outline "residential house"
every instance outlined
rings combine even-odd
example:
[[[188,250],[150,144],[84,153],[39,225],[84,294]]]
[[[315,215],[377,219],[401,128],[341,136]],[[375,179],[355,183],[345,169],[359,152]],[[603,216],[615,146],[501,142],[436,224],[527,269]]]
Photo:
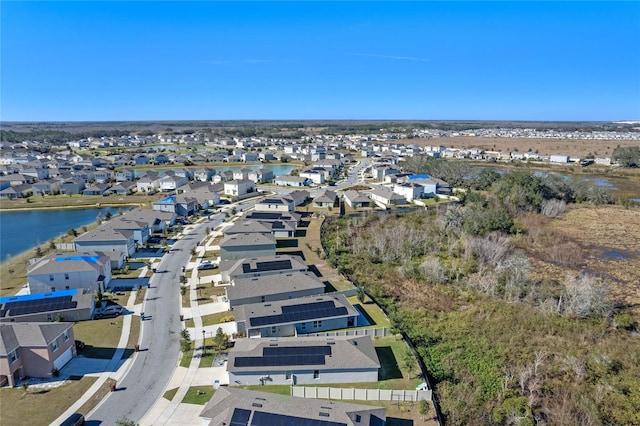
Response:
[[[0,298],[0,322],[50,322],[55,320],[74,321],[80,321],[92,319],[95,311],[95,305],[94,292],[80,289],[71,289],[51,292],[14,296],[8,296]]]
[[[311,179],[300,176],[294,176],[285,175],[274,178],[274,182],[276,185],[285,186],[301,187],[308,186],[312,183]]]
[[[224,235],[243,234],[254,234],[252,233],[266,234],[271,233],[270,227],[257,221],[244,220],[234,222],[231,226],[224,229]]]
[[[127,257],[136,252],[136,246],[133,231],[125,230],[116,230],[106,226],[101,226],[93,230],[87,232],[74,239],[73,243],[75,252],[90,251],[101,251],[105,252],[112,251],[122,251]]]
[[[234,309],[238,331],[246,331],[247,337],[279,337],[349,328],[357,325],[357,318],[359,314],[342,293],[329,294],[264,303],[241,305]]]
[[[200,416],[204,425],[214,426],[231,425],[279,425],[335,426],[384,426],[386,422],[386,408],[367,405],[361,405],[333,400],[329,401],[289,396],[230,387],[219,387],[201,412]]]
[[[252,233],[250,234],[234,234],[224,236],[220,244],[220,256],[221,260],[232,260],[250,257],[272,256],[275,255],[276,245],[276,240],[274,236],[270,234],[264,234]]]
[[[370,198],[377,204],[381,207],[385,208],[390,205],[404,204],[406,201],[404,197],[400,195],[395,193],[391,190],[385,187],[376,187],[370,194]]]
[[[128,181],[134,181],[135,179],[135,171],[132,169],[121,169],[123,170],[118,170],[115,175],[115,179],[117,182]]]
[[[246,152],[242,154],[242,161],[245,162],[256,162],[259,160],[259,156],[257,152]]]
[[[49,195],[58,194],[60,186],[60,181],[55,179],[49,179],[47,180],[43,180],[37,182],[32,185],[32,190],[35,195]]]
[[[218,184],[224,182],[232,181],[234,179],[233,176],[233,171],[229,170],[224,170],[226,171],[222,171],[217,174],[213,176],[212,180],[214,184]]]
[[[299,173],[300,177],[309,179],[312,182],[317,185],[325,183],[327,174],[324,169],[316,168],[311,169],[307,169]]]
[[[291,272],[282,274],[270,274],[262,276],[241,278],[235,276],[231,281],[229,286],[225,287],[227,297],[231,308],[241,305],[270,302],[323,294],[325,290],[325,286],[323,282],[318,279],[314,273],[308,272]]]
[[[50,378],[54,372],[62,369],[71,359],[77,355],[73,330],[73,323],[63,322],[54,322],[50,323],[0,323],[0,386],[16,386],[20,379],[27,377],[38,378]]]
[[[85,196],[106,195],[104,194],[109,190],[110,186],[109,184],[105,183],[96,183],[96,184],[85,187],[85,189],[81,192]]]
[[[296,190],[286,194],[286,198],[293,200],[294,207],[300,206],[301,205],[308,201],[311,197],[310,192],[306,190]]]
[[[237,259],[225,261],[221,261],[219,266],[222,280],[228,282],[235,278],[246,278],[278,274],[286,274],[294,272],[306,272],[308,267],[301,257],[293,255],[275,255],[273,256],[267,256]]]
[[[188,179],[183,176],[179,176],[175,174],[167,174],[159,179],[160,186],[160,190],[164,192],[174,191],[178,188],[182,187],[188,183]]]
[[[289,385],[373,382],[377,382],[380,362],[370,336],[349,336],[337,337],[280,338],[276,339],[239,339],[228,354],[227,369],[230,386],[266,385]]]
[[[256,183],[267,183],[271,182],[274,178],[274,174],[272,170],[262,168],[255,170],[251,170],[248,175],[248,179],[253,181]]]
[[[136,185],[138,191],[147,193],[151,194],[154,193],[160,189],[160,177],[158,173],[150,171],[147,172],[137,180]]]
[[[355,209],[371,207],[371,199],[364,193],[357,191],[353,190],[349,190],[344,193],[344,200],[346,204]]]
[[[338,199],[337,193],[334,191],[326,190],[322,190],[313,200],[313,206],[320,208],[334,208]]]
[[[224,183],[224,195],[243,197],[241,196],[245,195],[252,193],[256,191],[254,182],[246,179],[239,180],[235,179]]]
[[[30,293],[40,293],[72,288],[87,289],[93,291],[104,291],[111,280],[111,263],[109,258],[103,254],[72,253],[52,253],[44,257],[28,268],[27,276]]]
[[[106,169],[101,169],[103,170],[98,170],[94,172],[94,182],[97,183],[105,183],[114,178],[114,173],[112,170]]]
[[[394,184],[393,188],[393,192],[402,196],[406,200],[410,202],[416,199],[420,199],[423,195],[423,191],[424,187],[418,184],[410,182],[405,183],[398,183]]]
[[[207,167],[199,169],[198,169],[194,171],[193,176],[195,180],[206,182],[211,180],[215,174],[215,170],[211,168],[205,168]]]
[[[259,212],[275,212],[279,211],[284,212],[294,212],[294,204],[293,199],[286,197],[268,197],[264,198],[257,202],[254,206],[254,211]]]
[[[247,180],[249,179],[249,175],[252,171],[251,169],[245,168],[242,168],[238,169],[232,170],[233,174],[233,179],[238,180]]]
[[[85,188],[85,181],[81,179],[73,179],[71,180],[67,180],[61,183],[59,188],[60,194],[69,195],[80,195]]]
[[[137,190],[137,183],[132,181],[121,181],[112,186],[107,193],[113,194],[120,195],[127,195],[131,194]]]

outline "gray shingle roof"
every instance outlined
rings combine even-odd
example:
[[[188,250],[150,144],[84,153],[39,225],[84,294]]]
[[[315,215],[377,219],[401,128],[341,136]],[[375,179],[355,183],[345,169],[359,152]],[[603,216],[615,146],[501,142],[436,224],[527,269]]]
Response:
[[[380,363],[370,336],[353,336],[315,337],[289,337],[262,339],[245,338],[237,340],[235,346],[228,353],[227,371],[231,372],[270,371],[291,371],[294,367],[306,371],[315,369],[332,370],[346,370],[375,369],[380,368]],[[236,358],[251,357],[263,357],[263,348],[289,348],[293,352],[298,348],[312,346],[329,346],[332,354],[324,356],[324,363],[316,365],[276,365],[239,367],[235,365]]]
[[[0,345],[0,355],[6,355],[14,350],[18,347],[45,347],[65,331],[73,327],[74,323],[57,322],[31,323],[26,322],[24,323],[0,323],[0,334],[1,338]]]
[[[341,402],[311,399],[226,387],[220,387],[203,409],[199,416],[210,420],[209,425],[214,426],[229,425],[235,408],[278,414],[320,421],[330,421],[351,426],[366,426],[377,423],[372,422],[373,418],[386,420],[386,408]],[[321,416],[320,412],[329,413],[329,416]],[[356,423],[356,416],[360,416],[360,422]]]
[[[313,274],[308,272],[293,272],[285,274],[276,274],[256,277],[244,278],[237,278],[233,280],[231,285],[226,288],[227,294],[230,300],[234,300],[262,296],[281,294],[289,292],[316,289],[319,293],[323,293],[325,285]]]

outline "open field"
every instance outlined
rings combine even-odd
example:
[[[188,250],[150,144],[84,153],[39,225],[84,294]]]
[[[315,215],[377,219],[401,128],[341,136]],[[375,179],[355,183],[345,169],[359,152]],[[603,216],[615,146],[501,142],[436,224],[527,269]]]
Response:
[[[546,226],[548,230],[562,237],[564,244],[573,244],[574,253],[581,258],[574,267],[570,265],[561,267],[542,262],[544,268],[552,274],[566,274],[568,269],[573,272],[584,271],[601,277],[610,284],[612,293],[620,308],[629,308],[640,321],[640,208],[627,209],[616,206],[603,206],[596,208],[582,207],[574,208],[559,218],[551,220]]]
[[[415,144],[420,146],[443,145],[449,148],[479,148],[484,150],[499,151],[537,152],[541,155],[564,154],[582,158],[589,154],[599,157],[610,157],[617,146],[640,146],[640,141],[620,140],[589,140],[526,138],[498,138],[462,136],[458,137],[422,139],[411,139],[396,141],[405,144]]]
[[[550,219],[539,216],[524,218],[523,222],[529,229],[526,235],[518,237],[515,241],[517,246],[525,250],[531,257],[533,266],[531,271],[534,279],[541,280],[561,280],[568,274],[578,275],[582,273],[587,273],[603,279],[608,285],[617,308],[627,309],[640,319],[640,209],[636,208],[627,209],[619,206],[604,206],[596,207],[577,206],[558,218]]]

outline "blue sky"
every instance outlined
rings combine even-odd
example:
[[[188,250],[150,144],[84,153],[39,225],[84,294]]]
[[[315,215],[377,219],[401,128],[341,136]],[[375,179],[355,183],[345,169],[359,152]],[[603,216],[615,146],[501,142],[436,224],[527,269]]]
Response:
[[[0,119],[7,121],[45,121],[227,119],[415,119],[543,120],[611,120],[640,119],[640,2],[441,2],[276,2],[67,2],[1,2],[1,56]]]

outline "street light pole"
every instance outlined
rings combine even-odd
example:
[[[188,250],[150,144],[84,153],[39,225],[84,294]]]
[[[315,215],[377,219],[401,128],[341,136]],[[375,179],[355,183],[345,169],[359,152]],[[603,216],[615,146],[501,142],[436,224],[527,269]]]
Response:
[[[206,344],[205,335],[205,331],[203,328],[202,332],[203,336],[203,355],[207,354],[206,353]]]

